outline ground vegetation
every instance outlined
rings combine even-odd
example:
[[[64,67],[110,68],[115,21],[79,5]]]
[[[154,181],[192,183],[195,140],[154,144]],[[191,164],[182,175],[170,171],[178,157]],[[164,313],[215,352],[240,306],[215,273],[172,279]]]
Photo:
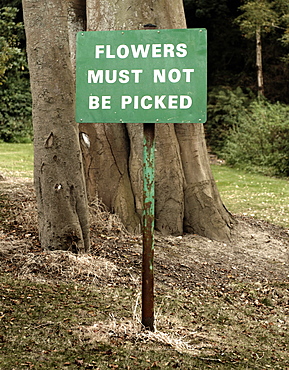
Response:
[[[0,209],[0,254],[1,308],[0,357],[2,370],[33,368],[38,369],[166,369],[210,369],[286,369],[289,363],[288,350],[289,277],[288,262],[288,229],[240,214],[235,215],[238,224],[229,243],[212,241],[196,235],[187,235],[176,237],[156,235],[155,276],[156,332],[143,331],[140,323],[141,259],[141,236],[127,234],[118,218],[105,211],[103,204],[95,203],[90,206],[92,244],[91,253],[78,256],[68,251],[43,251],[38,240],[35,194],[30,180],[7,178],[1,182]]]

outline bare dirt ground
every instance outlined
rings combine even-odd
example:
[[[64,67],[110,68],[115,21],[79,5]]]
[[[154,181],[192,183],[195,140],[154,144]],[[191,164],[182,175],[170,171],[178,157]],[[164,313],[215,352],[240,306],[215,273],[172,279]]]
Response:
[[[76,274],[76,268],[71,267],[74,263],[72,257],[64,253],[50,252],[43,252],[40,247],[37,234],[37,222],[35,196],[31,180],[7,179],[0,181],[0,268],[18,275],[25,274],[51,279],[66,279],[70,276],[68,272],[68,266],[81,280],[93,279],[99,284],[122,284],[139,283],[141,267],[142,243],[142,235],[130,235],[125,232],[115,216],[106,214],[97,203],[91,207],[92,214],[91,233],[92,248],[87,258],[93,258],[95,267],[95,257],[99,260],[102,267],[99,271],[80,273]],[[184,235],[180,237],[164,237],[156,233],[155,238],[155,267],[156,289],[161,289],[166,286],[178,287],[189,290],[193,285],[219,285],[231,281],[250,282],[282,280],[289,281],[288,253],[289,241],[289,231],[266,222],[235,215],[236,222],[229,244],[207,239],[196,235]]]

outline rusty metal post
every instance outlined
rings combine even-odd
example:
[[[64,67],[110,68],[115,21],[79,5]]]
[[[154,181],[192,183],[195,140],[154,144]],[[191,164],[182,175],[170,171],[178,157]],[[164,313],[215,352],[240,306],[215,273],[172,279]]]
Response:
[[[144,123],[144,137],[143,160],[143,250],[142,273],[142,323],[144,327],[154,332],[154,273],[153,269],[154,249],[154,206],[155,201],[154,197],[155,171],[154,172],[155,164],[155,123]]]

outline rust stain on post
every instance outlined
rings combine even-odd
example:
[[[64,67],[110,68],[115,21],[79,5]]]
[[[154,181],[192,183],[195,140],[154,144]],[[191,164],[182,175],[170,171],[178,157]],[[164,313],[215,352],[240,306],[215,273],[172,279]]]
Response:
[[[154,273],[153,269],[154,249],[154,191],[155,175],[154,171],[155,165],[155,157],[154,153],[155,147],[155,123],[144,123],[144,137],[143,160],[143,252],[142,275],[142,323],[144,327],[154,332]]]

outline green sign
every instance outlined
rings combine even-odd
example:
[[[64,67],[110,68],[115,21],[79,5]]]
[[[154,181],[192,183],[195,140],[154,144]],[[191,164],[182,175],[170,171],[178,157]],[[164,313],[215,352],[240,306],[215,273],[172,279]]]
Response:
[[[86,123],[114,123],[118,122],[131,123],[193,123],[206,121],[207,85],[207,35],[205,29],[186,29],[154,30],[78,32],[77,37],[76,74],[76,121]]]

